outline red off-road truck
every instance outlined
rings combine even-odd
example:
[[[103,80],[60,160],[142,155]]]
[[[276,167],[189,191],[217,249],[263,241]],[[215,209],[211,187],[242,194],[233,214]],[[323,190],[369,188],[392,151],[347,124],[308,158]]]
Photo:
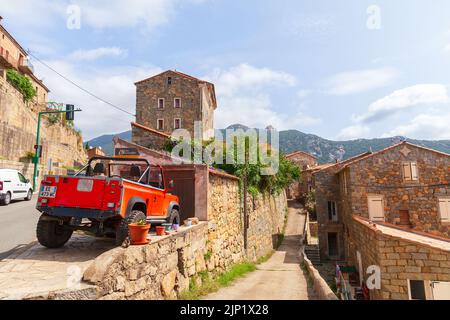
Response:
[[[75,230],[89,231],[97,236],[112,236],[116,238],[117,245],[121,245],[128,236],[128,224],[144,220],[154,224],[163,223],[180,224],[180,211],[179,198],[169,192],[173,186],[173,181],[165,181],[164,171],[162,167],[150,165],[146,159],[136,159],[111,157],[93,157],[83,169],[73,176],[46,176],[41,183],[37,206],[37,210],[42,213],[37,226],[37,236],[39,243],[48,248],[58,248],[63,246],[71,237]]]

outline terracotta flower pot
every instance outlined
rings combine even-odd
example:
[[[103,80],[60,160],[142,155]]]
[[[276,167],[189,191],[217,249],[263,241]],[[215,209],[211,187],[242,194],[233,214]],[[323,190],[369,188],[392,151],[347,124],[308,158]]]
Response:
[[[164,236],[166,232],[166,228],[163,226],[157,226],[156,228],[156,232],[157,236]]]
[[[133,245],[142,245],[150,243],[147,239],[151,226],[150,224],[144,225],[132,224],[128,225],[131,243]]]

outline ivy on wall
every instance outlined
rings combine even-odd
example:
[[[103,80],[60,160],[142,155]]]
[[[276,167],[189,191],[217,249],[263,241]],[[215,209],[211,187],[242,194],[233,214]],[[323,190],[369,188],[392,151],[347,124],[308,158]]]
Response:
[[[8,82],[10,82],[23,96],[24,100],[28,102],[29,101],[33,99],[36,95],[36,91],[31,82],[27,77],[22,75],[13,69],[9,69],[6,74]]]

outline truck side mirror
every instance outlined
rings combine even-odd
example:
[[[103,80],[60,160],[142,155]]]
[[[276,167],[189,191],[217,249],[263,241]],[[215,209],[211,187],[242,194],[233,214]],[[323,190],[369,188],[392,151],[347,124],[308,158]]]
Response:
[[[170,189],[173,189],[174,187],[174,180],[170,180],[168,185]]]

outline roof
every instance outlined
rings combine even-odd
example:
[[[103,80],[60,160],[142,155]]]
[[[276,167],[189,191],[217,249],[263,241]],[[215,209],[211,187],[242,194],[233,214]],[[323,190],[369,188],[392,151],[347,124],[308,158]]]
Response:
[[[304,151],[298,150],[300,151],[296,151],[292,153],[286,155],[286,158],[289,158],[299,154],[302,154],[308,156],[312,158],[317,159],[317,157],[316,157],[311,154]]]
[[[309,168],[309,169],[304,170],[304,171],[309,172],[314,172],[312,173],[317,172],[323,170],[335,165],[336,164],[331,163],[327,163],[329,164],[324,164]]]
[[[367,219],[360,216],[353,215],[354,220],[371,229],[376,232],[402,240],[415,243],[421,245],[436,249],[445,251],[450,252],[450,239],[448,239],[421,232],[410,230],[387,223],[371,222]]]
[[[322,165],[322,166],[323,167],[318,170],[314,171],[314,173],[316,173],[333,167],[345,165],[358,159],[366,157],[372,154],[372,152],[366,152],[361,154],[360,154],[343,161],[329,164]],[[314,169],[316,168],[312,168],[310,169]],[[322,167],[320,166],[319,166],[317,167]]]
[[[44,84],[42,80],[38,79],[34,74],[35,73],[32,73],[28,75],[30,76],[30,77],[44,88],[47,92],[48,94],[50,91],[50,89]]]
[[[175,70],[168,70],[163,72],[145,79],[144,79],[134,83],[137,85],[150,80],[154,78],[162,75],[168,73],[173,73],[187,79],[196,81],[200,84],[204,84],[207,85],[209,90],[210,90],[211,96],[211,100],[213,101],[214,109],[218,108],[217,107],[217,102],[215,90],[215,87],[213,83],[203,80]]]
[[[166,73],[174,73],[178,75],[187,79],[192,80],[203,83],[207,83],[208,84],[213,85],[212,83],[205,81],[195,77],[189,75],[175,70],[167,70],[158,74],[142,80],[135,82],[135,86],[136,85],[154,78],[162,75]]]
[[[134,122],[132,122],[131,125],[133,127],[135,127],[153,134],[158,135],[164,138],[170,139],[171,137],[171,135],[166,134],[157,130],[153,129],[150,128]]]
[[[28,53],[26,51],[12,35],[8,32],[4,26],[0,23],[0,30],[5,33],[8,37],[19,49],[25,56],[28,56]]]
[[[450,154],[449,154],[442,152],[429,148],[421,146],[405,141],[402,142],[397,144],[396,144],[376,152],[372,153],[369,154],[363,157],[358,158],[346,163],[343,168],[342,167],[340,171],[344,170],[347,167],[359,162],[380,154],[382,154],[403,145],[407,145],[427,151],[439,154],[445,156],[450,157]]]

